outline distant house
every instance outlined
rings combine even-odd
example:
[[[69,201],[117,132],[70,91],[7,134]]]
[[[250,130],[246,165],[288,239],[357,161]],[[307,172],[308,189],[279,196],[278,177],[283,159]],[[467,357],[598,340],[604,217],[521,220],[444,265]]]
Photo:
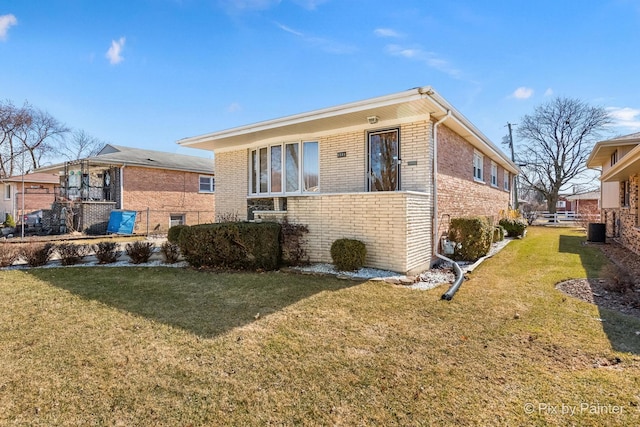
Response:
[[[178,141],[182,146],[213,151],[215,156],[217,186],[216,215],[253,220],[286,219],[309,226],[307,251],[312,261],[331,262],[330,248],[333,241],[340,238],[356,238],[367,245],[366,265],[401,272],[417,272],[430,267],[442,235],[447,231],[449,218],[477,215],[490,216],[497,220],[500,211],[509,208],[513,178],[519,172],[514,163],[467,119],[429,86],[407,91],[188,138]]]
[[[0,222],[3,222],[9,214],[13,217],[16,222],[20,222],[21,216],[30,212],[42,209],[49,209],[55,198],[55,192],[54,187],[59,181],[57,174],[45,173],[30,173],[11,177],[0,180],[2,184],[2,196],[0,199]]]
[[[587,161],[587,167],[592,168],[597,168],[601,170],[601,197],[602,219],[606,224],[606,232],[608,237],[619,238],[620,242],[634,252],[640,254],[640,219],[638,191],[640,183],[640,132],[607,140],[598,142],[595,146]]]
[[[569,210],[574,212],[579,217],[587,218],[591,222],[600,222],[600,201],[601,195],[599,190],[597,191],[593,191],[569,195],[565,197],[569,205]]]
[[[38,171],[55,172],[58,177],[55,195],[54,219],[61,207],[71,208],[75,214],[75,228],[80,231],[97,234],[105,233],[111,210],[116,209],[138,211],[135,233],[164,233],[172,225],[214,222],[215,200],[214,160],[198,157],[108,144],[95,156],[42,168]]]

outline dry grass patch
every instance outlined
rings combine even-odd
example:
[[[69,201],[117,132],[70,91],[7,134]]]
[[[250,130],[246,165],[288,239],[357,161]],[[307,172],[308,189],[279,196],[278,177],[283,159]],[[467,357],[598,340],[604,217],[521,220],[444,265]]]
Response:
[[[634,331],[640,331],[640,321],[566,297],[553,287],[559,280],[596,274],[607,262],[596,249],[580,246],[578,235],[559,236],[567,231],[533,228],[524,240],[515,242],[475,271],[451,302],[440,301],[441,289],[423,292],[376,282],[357,283],[322,277],[281,274],[213,274],[173,268],[70,268],[0,272],[0,412],[0,424],[217,425],[595,425],[637,425],[640,382],[640,344]],[[621,406],[623,414],[553,414],[554,406],[578,407],[582,403]]]

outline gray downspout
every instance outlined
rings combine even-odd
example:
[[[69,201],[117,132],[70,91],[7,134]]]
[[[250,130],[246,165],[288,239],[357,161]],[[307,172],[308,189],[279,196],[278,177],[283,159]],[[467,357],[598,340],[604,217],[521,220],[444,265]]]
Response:
[[[451,259],[439,253],[438,218],[437,176],[438,172],[437,162],[438,160],[438,152],[437,127],[451,116],[451,111],[447,109],[447,114],[435,123],[433,127],[434,152],[433,161],[433,199],[434,203],[433,236],[433,253],[436,257],[452,264],[454,269],[456,278],[451,286],[441,297],[441,299],[450,301],[461,285],[464,279],[464,275],[459,265]]]

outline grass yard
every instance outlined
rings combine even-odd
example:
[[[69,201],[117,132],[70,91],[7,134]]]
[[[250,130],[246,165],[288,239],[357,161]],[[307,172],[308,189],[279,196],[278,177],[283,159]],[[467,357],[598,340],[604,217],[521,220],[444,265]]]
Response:
[[[250,274],[217,274],[170,268],[121,267],[67,268],[0,271],[0,425],[121,425],[125,426],[276,425],[551,425],[610,426],[640,424],[640,320],[569,298],[554,288],[556,283],[567,278],[597,277],[607,262],[598,249],[580,244],[585,237],[566,229],[531,228],[526,239],[515,241],[475,270],[450,303],[439,299],[445,288],[419,292],[379,282],[353,282],[324,277],[278,273]]]

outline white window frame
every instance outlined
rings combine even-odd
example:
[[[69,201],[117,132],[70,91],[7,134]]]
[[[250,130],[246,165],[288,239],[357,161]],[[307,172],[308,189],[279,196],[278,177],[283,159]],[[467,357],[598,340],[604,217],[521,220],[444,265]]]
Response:
[[[9,183],[5,184],[4,195],[4,200],[11,200],[12,195],[12,191],[11,184],[7,184]]]
[[[566,209],[566,201],[564,200],[558,200],[556,204],[556,208],[565,209]]]
[[[215,178],[214,176],[206,175],[199,175],[199,182],[198,180],[199,188],[199,193],[214,193],[215,191]],[[209,184],[208,187],[210,188],[203,190],[202,187],[202,180],[203,178],[207,179]]]
[[[174,224],[173,223],[174,219],[171,217],[180,217],[180,219],[178,220],[180,223],[174,225],[186,225],[186,215],[183,213],[171,213],[169,216],[169,225],[171,228]]]
[[[493,161],[491,161],[491,186],[498,188],[498,168],[497,164]]]
[[[319,181],[320,157],[320,142],[316,139],[303,139],[305,140],[289,141],[275,144],[263,145],[249,149],[248,182],[248,195],[251,197],[264,197],[294,195],[305,194],[313,194],[319,192],[319,184],[315,191],[305,191],[304,186],[304,173],[305,169],[304,154],[304,150],[305,144],[312,143],[317,145],[317,161],[318,179]],[[298,189],[294,191],[287,191],[287,166],[286,162],[287,158],[286,146],[292,144],[296,144],[298,148],[297,155],[298,164],[297,177]],[[281,191],[277,192],[271,191],[272,187],[272,157],[271,155],[273,147],[280,147],[280,167]],[[260,150],[267,148],[267,192],[260,192]],[[254,172],[256,177],[255,190],[253,191],[254,184],[253,179]],[[256,162],[254,165],[253,158],[255,154]]]
[[[484,183],[483,177],[484,177],[483,173],[484,157],[480,152],[474,150],[473,165],[473,173],[475,181]]]
[[[505,191],[509,191],[510,189],[510,172],[506,171],[508,170],[503,170],[503,187]]]

